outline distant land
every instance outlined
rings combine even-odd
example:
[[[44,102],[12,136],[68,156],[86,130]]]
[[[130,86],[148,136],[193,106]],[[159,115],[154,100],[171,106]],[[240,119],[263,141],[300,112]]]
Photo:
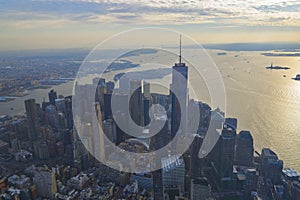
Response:
[[[275,58],[275,56],[290,57],[300,57],[300,53],[261,53],[261,55],[268,56],[274,56]]]
[[[169,68],[159,68],[157,69],[153,69],[141,71],[137,71],[131,72],[126,73],[126,77],[129,79],[134,79],[137,77],[139,77],[141,79],[159,79],[164,77],[172,73],[172,70]],[[119,73],[115,75],[114,78],[115,81],[119,80],[121,77],[125,75],[125,73]]]
[[[276,50],[276,52],[300,52],[300,49],[285,49],[283,50]]]
[[[55,59],[75,57],[77,58],[82,58],[81,62],[85,57],[89,55],[89,52],[93,49],[85,48],[68,48],[64,49],[46,49],[26,50],[4,51],[0,51],[0,58],[11,58],[15,57],[20,58],[53,58]],[[211,49],[227,51],[268,51],[287,52],[291,52],[300,53],[300,43],[225,43],[223,44],[199,44],[203,47],[207,49]],[[106,57],[110,57],[111,54],[117,54],[122,50],[118,49],[103,49],[97,51],[101,52],[101,56]],[[140,50],[131,52],[133,53],[128,53],[127,57],[139,54],[148,54],[155,53],[155,50],[145,49],[144,51]],[[183,48],[199,48],[198,46],[192,45],[184,45]],[[178,46],[170,46],[166,48],[178,48]]]
[[[37,58],[41,59],[44,58],[63,59],[73,57],[78,57],[83,58],[87,56],[90,51],[89,49],[79,48],[67,48],[65,49],[46,49],[26,50],[18,50],[4,51],[0,51],[0,57],[8,59],[11,58],[20,58],[18,59],[26,58],[28,59],[33,58]]]
[[[228,44],[230,43],[226,44],[207,44],[201,45],[205,48],[208,49],[212,49],[230,51],[273,51],[271,50],[278,51],[284,51],[284,52],[288,50],[291,52],[293,52],[300,49],[300,43],[234,43]]]
[[[113,62],[107,67],[107,71],[105,72],[120,70],[125,69],[138,67],[139,65],[140,64],[135,64],[127,60],[121,59],[122,60],[118,60]]]
[[[122,56],[122,57],[126,57],[137,56],[147,54],[153,54],[157,53],[157,50],[153,49],[136,49],[138,50],[134,50],[129,52]]]

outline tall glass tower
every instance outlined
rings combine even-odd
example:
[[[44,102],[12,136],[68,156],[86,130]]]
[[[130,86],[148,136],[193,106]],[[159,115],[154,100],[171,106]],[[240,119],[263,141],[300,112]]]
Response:
[[[172,73],[171,94],[172,107],[171,114],[171,139],[175,136],[178,131],[184,133],[185,133],[186,129],[187,115],[187,105],[188,97],[187,90],[188,72],[188,68],[185,63],[182,62],[181,51],[181,35],[180,37],[180,46],[179,59],[179,63],[175,63],[173,67]],[[182,118],[183,123],[180,127],[181,119]]]

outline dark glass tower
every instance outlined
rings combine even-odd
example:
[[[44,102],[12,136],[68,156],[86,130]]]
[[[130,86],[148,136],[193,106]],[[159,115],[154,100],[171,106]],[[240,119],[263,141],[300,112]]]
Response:
[[[130,97],[129,104],[130,114],[132,119],[137,125],[141,126],[145,126],[149,124],[150,122],[149,114],[150,102],[150,84],[146,82],[143,80],[130,80],[130,92],[131,96]]]
[[[142,81],[140,80],[130,80],[130,95],[129,105],[130,115],[132,119],[137,125],[142,126],[143,126],[143,119],[144,115],[143,106],[143,88]]]
[[[27,99],[29,100],[25,100],[25,108],[28,121],[28,136],[31,141],[35,140],[38,136],[40,133],[40,129],[38,115],[37,107],[36,103],[34,99]]]
[[[66,117],[68,129],[70,129],[70,131],[73,127],[73,120],[72,105],[72,96],[67,96],[66,98],[65,96],[65,101],[66,113]]]
[[[217,143],[214,147],[212,152],[212,160],[213,160],[212,164],[214,171],[214,175],[217,181],[217,183],[221,190],[232,190],[236,180],[234,176],[233,169],[235,155],[236,135],[237,120],[233,118],[226,118],[225,121],[222,131]]]
[[[112,119],[112,113],[111,104],[112,94],[110,93],[106,93],[108,94],[104,94],[104,118],[105,120],[110,119]]]
[[[157,200],[163,200],[164,198],[163,199],[164,193],[163,188],[162,175],[162,171],[161,169],[153,172],[152,171],[153,185],[153,191],[154,199]]]
[[[220,155],[217,163],[217,167],[219,174],[219,175],[221,178],[228,177],[232,177],[234,160],[234,154],[236,135],[236,131],[231,129],[223,129],[222,132],[221,136],[219,140],[219,145],[220,149],[219,155]]]
[[[180,38],[180,46],[179,63],[175,63],[173,67],[172,73],[171,94],[172,107],[171,120],[171,137],[174,137],[178,131],[183,133],[186,131],[187,111],[187,100],[188,102],[187,88],[188,72],[188,68],[185,63],[182,62],[181,55],[181,36]],[[181,129],[180,131],[179,129],[181,121],[181,117],[183,120],[184,124],[182,124]]]
[[[54,91],[53,89],[48,93],[49,101],[52,105],[55,105],[55,100],[57,99],[57,95],[56,91]]]
[[[253,140],[251,133],[248,131],[242,131],[238,134],[236,142],[236,147],[235,152],[236,150],[235,157],[235,163],[238,165],[250,167],[254,166],[253,165],[253,157],[254,153]]]

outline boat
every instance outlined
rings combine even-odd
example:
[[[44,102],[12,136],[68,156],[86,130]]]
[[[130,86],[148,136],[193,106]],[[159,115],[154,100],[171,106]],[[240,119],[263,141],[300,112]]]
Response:
[[[291,68],[287,67],[277,66],[273,66],[272,62],[271,65],[266,67],[266,69],[274,70],[272,69],[277,70],[288,70]]]
[[[297,74],[295,78],[295,80],[300,80],[300,74]]]

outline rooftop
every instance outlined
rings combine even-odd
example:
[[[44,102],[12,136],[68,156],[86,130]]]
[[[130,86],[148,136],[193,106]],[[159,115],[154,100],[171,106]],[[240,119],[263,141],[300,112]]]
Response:
[[[243,131],[245,130],[241,131],[238,136],[238,137],[249,140],[253,140],[251,133],[248,131]]]
[[[282,170],[283,174],[288,177],[291,178],[295,178],[300,177],[300,175],[295,169],[291,168],[286,168]]]
[[[267,148],[263,148],[262,150],[262,154],[261,155],[265,157],[273,157],[277,159],[278,159],[276,153],[271,150],[272,149]]]

